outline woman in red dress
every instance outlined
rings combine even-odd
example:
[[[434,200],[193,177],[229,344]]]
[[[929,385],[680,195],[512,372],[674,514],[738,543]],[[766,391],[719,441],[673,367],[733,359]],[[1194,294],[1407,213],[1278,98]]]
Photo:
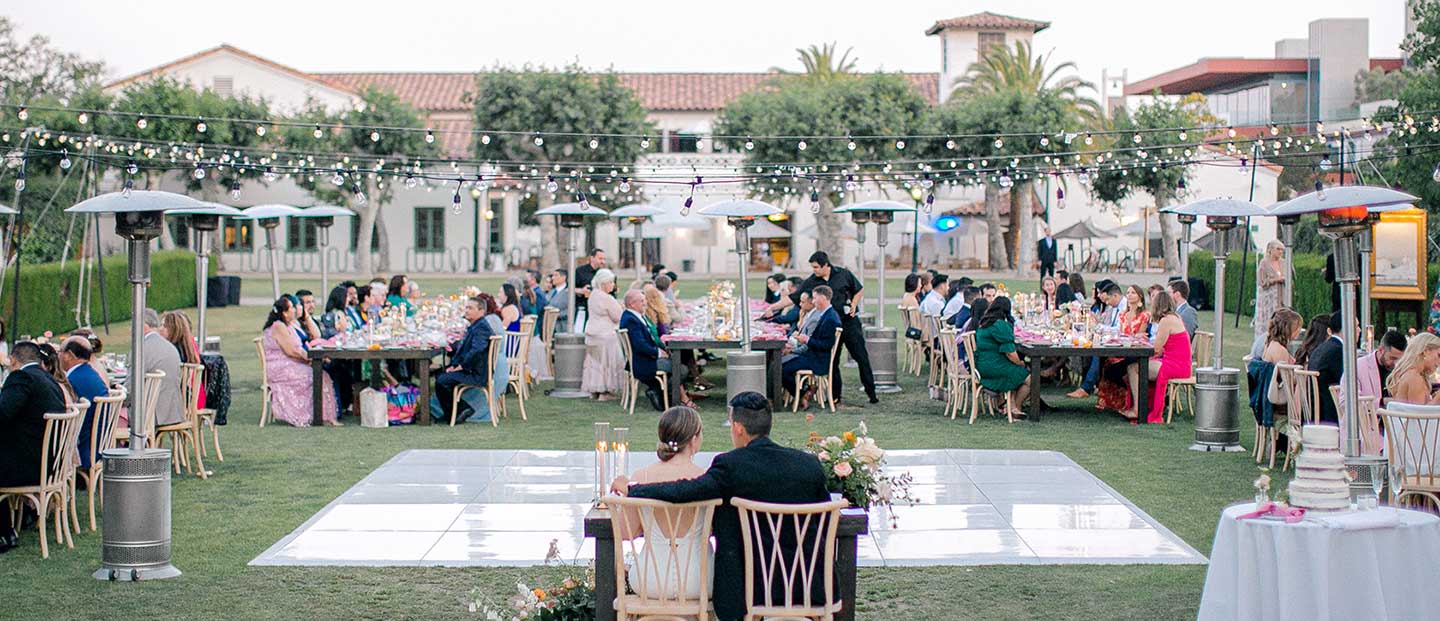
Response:
[[[1123,358],[1107,358],[1102,373],[1102,377],[1098,387],[1098,408],[1106,410],[1114,410],[1129,420],[1135,420],[1136,416],[1131,387],[1127,377],[1128,360]],[[1120,330],[1122,334],[1143,337],[1148,333],[1150,318],[1145,306],[1145,292],[1137,285],[1131,285],[1126,288],[1125,294],[1127,306],[1120,318]]]

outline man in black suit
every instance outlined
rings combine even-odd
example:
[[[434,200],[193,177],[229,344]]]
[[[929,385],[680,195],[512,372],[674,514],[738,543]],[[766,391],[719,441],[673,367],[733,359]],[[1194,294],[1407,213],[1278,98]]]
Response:
[[[1051,235],[1050,227],[1044,226],[1044,236],[1037,242],[1037,257],[1040,264],[1040,278],[1043,280],[1046,276],[1055,276],[1055,266],[1058,256],[1057,244],[1055,240]]]
[[[488,355],[489,342],[492,332],[489,326],[484,320],[484,305],[478,297],[465,300],[464,315],[470,323],[463,338],[453,350],[452,364],[436,377],[435,384],[436,394],[441,405],[440,412],[441,417],[448,417],[455,389],[460,385],[477,386],[488,386]],[[467,417],[462,418],[457,412],[457,423]]]
[[[12,365],[18,369],[9,374],[0,392],[0,487],[33,485],[39,483],[45,425],[44,415],[48,413],[62,413],[66,411],[65,399],[56,381],[39,366],[42,351],[35,343],[26,341],[16,344],[11,354]],[[16,546],[17,538],[8,511],[0,511],[0,552]]]
[[[808,405],[808,396],[796,394],[796,376],[799,370],[808,370],[817,375],[838,374],[840,369],[830,368],[833,349],[842,344],[836,342],[835,332],[837,328],[842,328],[842,323],[831,302],[832,290],[829,286],[821,285],[809,291],[814,308],[810,313],[818,315],[809,334],[797,333],[793,337],[798,345],[804,345],[804,350],[799,355],[782,363],[782,383],[785,389],[801,400],[802,405]]]
[[[722,498],[727,502],[718,508],[712,521],[716,542],[714,586],[714,607],[719,620],[741,619],[746,614],[743,543],[738,513],[728,500],[738,497],[761,502],[799,504],[824,502],[829,499],[824,471],[816,457],[799,450],[783,447],[770,440],[771,410],[769,401],[758,392],[742,392],[730,401],[730,433],[735,450],[716,456],[708,471],[697,479],[631,486],[624,475],[615,479],[611,490],[618,494],[681,503]],[[817,580],[812,586],[811,602],[823,601],[823,584]],[[794,547],[793,536],[791,541],[782,543],[788,554]],[[762,578],[756,575],[756,585]]]
[[[681,392],[675,396],[678,403],[688,403],[689,399],[682,388],[686,377],[684,365],[676,368],[663,345],[656,339],[654,327],[644,313],[646,303],[643,291],[634,288],[624,295],[624,310],[618,327],[625,330],[631,349],[631,363],[634,375],[646,388],[646,397],[656,411],[663,411],[662,392],[656,372],[681,373],[678,379]]]
[[[1340,312],[1336,312],[1331,315],[1328,327],[1329,337],[1311,353],[1307,366],[1308,370],[1318,372],[1320,420],[1324,423],[1338,424],[1337,408],[1330,391],[1330,387],[1338,384],[1343,374],[1343,357],[1346,353],[1341,336],[1343,326]],[[1355,351],[1348,354],[1354,356]]]

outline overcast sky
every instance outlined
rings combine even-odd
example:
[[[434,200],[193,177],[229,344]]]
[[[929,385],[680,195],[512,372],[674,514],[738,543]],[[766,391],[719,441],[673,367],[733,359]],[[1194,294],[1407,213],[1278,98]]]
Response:
[[[1132,82],[1211,56],[1271,57],[1276,39],[1306,36],[1308,21],[1330,17],[1369,17],[1371,56],[1398,56],[1404,21],[1402,0],[1069,0],[1001,2],[906,0],[888,2],[736,0],[726,2],[551,0],[526,2],[351,0],[205,2],[164,0],[31,0],[9,3],[0,11],[17,21],[23,34],[44,33],[60,47],[106,61],[111,77],[121,77],[224,42],[303,71],[464,71],[500,64],[561,64],[577,60],[585,66],[630,71],[763,71],[777,65],[799,69],[794,48],[832,40],[853,48],[863,70],[939,71],[939,42],[923,33],[934,21],[988,10],[1053,23],[1037,37],[1037,49],[1077,63],[1084,77],[1098,84],[1102,69],[1127,71]]]

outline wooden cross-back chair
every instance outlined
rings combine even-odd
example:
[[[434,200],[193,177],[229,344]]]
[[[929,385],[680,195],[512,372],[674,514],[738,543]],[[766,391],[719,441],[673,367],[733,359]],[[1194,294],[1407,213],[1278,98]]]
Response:
[[[1360,449],[1362,455],[1381,455],[1384,444],[1379,420],[1377,400],[1375,396],[1359,396],[1356,401],[1360,435]],[[1340,416],[1344,416],[1341,385],[1337,384],[1329,387],[1330,394]],[[1341,424],[1342,435],[1346,425]],[[1342,439],[1342,450],[1345,445]]]
[[[165,372],[157,370],[145,374],[141,400],[143,416],[139,422],[142,435],[147,439],[147,446],[153,446],[155,438],[155,409],[159,397],[161,382],[165,376]],[[125,442],[128,446],[131,440],[130,426],[116,428],[115,436],[117,442]],[[135,399],[131,399],[131,407],[127,415],[133,417],[137,415]]]
[[[807,383],[816,388],[817,400],[822,409],[828,406],[832,413],[836,411],[836,404],[832,389],[832,374],[840,371],[837,367],[838,354],[842,346],[841,337],[843,330],[838,327],[835,331],[835,337],[829,357],[827,371],[822,375],[808,369],[797,370],[795,380],[795,393],[790,397],[793,399],[792,412],[798,411],[800,396],[804,393]]]
[[[1293,439],[1299,439],[1304,425],[1319,423],[1320,408],[1319,403],[1319,373],[1295,366],[1289,373],[1291,377],[1289,396],[1289,413],[1288,428]],[[1298,442],[1292,442],[1282,465],[1282,471],[1288,469],[1297,448],[1303,449]]]
[[[616,596],[614,603],[617,619],[694,619],[704,621],[710,618],[711,566],[710,534],[713,513],[723,500],[717,499],[681,504],[611,495],[601,499],[610,509],[612,529],[614,533]],[[631,561],[631,568],[627,572],[626,559]]]
[[[484,394],[492,423],[492,427],[498,426],[499,409],[494,398],[494,393],[491,389],[497,381],[496,374],[498,363],[502,358],[505,336],[500,334],[493,334],[489,339],[487,350],[487,385],[483,386],[463,384],[456,386],[452,395],[450,410],[449,424],[453,427],[456,422],[459,404],[464,392],[473,389],[481,390]],[[502,391],[505,381],[502,377]]]
[[[905,337],[905,351],[903,373],[911,373],[918,377],[922,372],[925,353],[927,348],[923,336],[919,339]],[[899,308],[904,324],[904,330],[901,334],[902,338],[912,329],[920,329],[919,311],[917,307],[900,306]]]
[[[938,387],[942,380],[943,352],[935,346],[940,330],[939,317],[921,314],[920,318],[922,325],[922,337],[924,345],[928,352],[929,371],[927,383],[929,387]]]
[[[1440,473],[1437,469],[1437,458],[1440,454],[1440,406],[1423,406],[1392,402],[1377,411],[1384,422],[1390,486],[1389,504],[1403,506],[1419,506],[1422,501],[1428,505],[1431,511],[1440,510]]]
[[[942,349],[945,363],[946,389],[946,409],[942,415],[947,414],[953,421],[966,406],[972,377],[967,366],[962,360],[960,354],[959,331],[952,328],[947,328],[940,331],[939,345]]]
[[[1168,381],[1166,395],[1165,412],[1167,425],[1171,422],[1175,413],[1186,408],[1194,417],[1194,406],[1196,379],[1194,371],[1207,361],[1210,357],[1214,337],[1213,333],[1202,331],[1196,331],[1192,343],[1192,352],[1194,356],[1192,363],[1192,372],[1190,376],[1185,378],[1174,378]]]
[[[42,558],[48,558],[48,527],[53,515],[56,542],[73,548],[69,518],[69,502],[75,468],[76,446],[85,411],[90,403],[82,399],[64,412],[44,414],[45,425],[41,442],[41,459],[39,467],[39,482],[33,485],[0,487],[0,500],[7,500],[12,524],[18,526],[21,522],[23,505],[28,502],[35,510],[38,517],[37,528],[39,534]]]
[[[272,405],[273,391],[268,382],[267,366],[261,336],[252,339],[260,366],[261,396],[261,412],[259,426],[264,427],[273,417]]]
[[[182,422],[158,427],[156,431],[156,445],[158,446],[166,439],[170,439],[172,447],[172,466],[175,473],[179,474],[182,464],[187,472],[196,473],[203,479],[208,478],[203,462],[199,440],[200,417],[199,412],[199,393],[204,371],[203,365],[184,363],[180,364],[181,386]],[[191,464],[192,453],[194,458],[195,466]]]
[[[844,499],[812,504],[786,504],[764,503],[737,497],[730,502],[738,510],[743,543],[747,621],[769,618],[831,620],[841,607],[841,602],[835,592],[834,569],[840,510],[849,505]],[[757,583],[763,591],[755,594]]]
[[[528,361],[529,349],[533,334],[534,316],[528,316],[521,319],[518,331],[504,333],[503,351],[508,363],[508,376],[499,380],[503,383],[495,397],[503,412],[505,408],[506,386],[514,389],[519,406],[522,420],[528,420],[525,409],[525,400],[528,396]],[[493,378],[490,383],[495,384]]]
[[[627,377],[622,387],[621,402],[621,407],[633,416],[642,384],[633,369],[634,354],[632,346],[628,337],[628,329],[617,329],[617,336],[622,350]],[[668,409],[670,401],[668,381],[669,373],[657,369],[655,376],[661,387],[662,407]]]
[[[966,354],[966,363],[970,378],[970,386],[971,394],[967,397],[970,402],[970,410],[969,423],[973,424],[983,406],[991,416],[995,415],[995,405],[990,398],[982,398],[986,390],[981,383],[983,377],[974,363],[976,354],[976,339],[975,332],[971,331],[960,335]],[[1003,406],[1006,411],[1007,421],[1013,423],[1013,391],[1002,394]]]
[[[540,337],[544,351],[544,357],[549,374],[552,378],[555,372],[554,365],[554,356],[553,341],[559,314],[559,309],[552,307],[545,307],[541,319]]]

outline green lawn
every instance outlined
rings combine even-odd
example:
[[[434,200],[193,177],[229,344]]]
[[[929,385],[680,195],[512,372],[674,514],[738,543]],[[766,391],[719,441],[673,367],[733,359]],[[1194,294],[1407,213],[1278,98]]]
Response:
[[[535,399],[528,404],[529,422],[503,421],[499,428],[478,425],[389,428],[294,429],[280,425],[258,428],[258,368],[250,339],[258,334],[265,308],[225,308],[212,311],[210,325],[230,361],[235,402],[222,436],[227,462],[210,464],[216,473],[209,481],[177,476],[173,489],[174,562],[185,574],[179,579],[139,584],[109,584],[89,578],[99,564],[99,534],[86,532],[76,537],[76,549],[52,548],[52,558],[41,561],[34,531],[24,533],[24,546],[0,557],[0,578],[9,615],[68,618],[142,614],[186,618],[451,618],[468,616],[463,601],[476,585],[498,596],[508,595],[517,579],[535,584],[551,569],[348,568],[250,568],[249,561],[390,457],[409,448],[506,448],[579,449],[589,444],[592,421],[624,419],[616,404]],[[1135,427],[1079,403],[1036,424],[984,417],[973,425],[940,417],[942,404],[924,398],[923,379],[904,377],[904,393],[884,397],[881,405],[817,417],[812,424],[790,414],[777,415],[776,438],[797,445],[812,429],[824,434],[839,432],[863,419],[884,448],[998,448],[1059,450],[1089,470],[1208,556],[1219,510],[1227,504],[1251,497],[1256,468],[1247,454],[1201,454],[1186,450],[1194,434],[1190,418],[1173,424]],[[1000,566],[861,570],[859,616],[866,619],[1049,618],[1193,618],[1199,602],[1205,566]],[[1226,359],[1236,363],[1250,342],[1244,326],[1225,342]],[[719,396],[700,402],[706,425],[717,430],[724,416]],[[630,423],[637,445],[650,443],[654,426],[639,419]],[[724,433],[709,433],[705,449],[726,450],[728,441]],[[106,347],[119,352],[127,340],[114,325]],[[1243,443],[1252,441],[1246,409],[1242,411]],[[693,297],[705,283],[687,282],[683,292]],[[851,369],[845,385],[859,389]]]

